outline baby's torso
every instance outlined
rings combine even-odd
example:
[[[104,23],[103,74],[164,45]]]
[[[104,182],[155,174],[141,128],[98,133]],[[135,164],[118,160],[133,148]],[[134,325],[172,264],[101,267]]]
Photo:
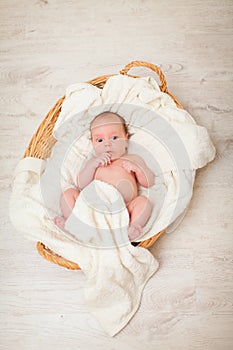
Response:
[[[135,177],[132,173],[128,173],[122,166],[122,162],[126,159],[117,159],[107,166],[99,167],[96,172],[95,175],[95,179],[103,181],[112,185],[120,192],[124,199],[125,203],[127,203],[134,199],[137,196],[138,192],[137,183]]]

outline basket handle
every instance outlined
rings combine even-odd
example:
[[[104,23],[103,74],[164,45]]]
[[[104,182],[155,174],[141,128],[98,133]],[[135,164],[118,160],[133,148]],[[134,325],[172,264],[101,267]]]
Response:
[[[159,77],[161,83],[160,88],[161,91],[166,93],[168,92],[166,80],[164,75],[159,67],[147,62],[143,61],[132,61],[123,68],[120,72],[120,74],[125,75],[127,75],[128,71],[133,67],[138,67],[143,66],[150,69],[156,73]]]

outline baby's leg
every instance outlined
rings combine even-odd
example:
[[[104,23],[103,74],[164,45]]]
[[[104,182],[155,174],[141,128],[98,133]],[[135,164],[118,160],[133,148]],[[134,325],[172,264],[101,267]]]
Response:
[[[75,205],[77,198],[79,194],[79,191],[73,188],[68,188],[62,195],[60,201],[60,205],[62,213],[65,219],[67,219],[70,215]]]
[[[60,201],[60,205],[62,213],[63,216],[58,216],[54,218],[54,223],[59,227],[62,229],[64,229],[65,223],[67,219],[70,215],[75,205],[75,203],[79,194],[79,191],[73,188],[68,188],[62,195]]]
[[[144,196],[138,196],[127,205],[127,208],[129,212],[130,218],[130,223],[128,231],[129,239],[133,240],[142,234],[142,229],[143,227],[147,222],[151,214],[152,210],[152,206],[149,200],[149,199]]]

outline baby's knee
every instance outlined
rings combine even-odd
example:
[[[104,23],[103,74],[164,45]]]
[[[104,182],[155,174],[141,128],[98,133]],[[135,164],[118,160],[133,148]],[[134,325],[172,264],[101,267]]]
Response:
[[[68,204],[73,203],[75,202],[79,194],[79,191],[74,188],[70,188],[63,192],[63,193],[61,197],[61,203],[65,202],[66,203]]]
[[[137,208],[139,210],[143,212],[145,210],[152,210],[152,205],[150,201],[147,197],[143,195],[138,195],[134,200],[129,203],[127,207],[130,212]]]
[[[145,204],[146,205],[151,206],[152,205],[150,201],[146,196],[142,195],[140,195],[139,198],[141,203]]]
[[[60,201],[60,205],[63,216],[67,219],[70,214],[72,210],[75,205],[76,200],[80,192],[73,188],[68,188],[62,195]]]
[[[143,208],[143,209],[151,212],[152,210],[152,204],[151,202],[146,196],[142,195],[140,197],[139,195],[141,205]]]
[[[77,190],[74,188],[71,188],[67,189],[67,190],[63,192],[62,196],[66,199],[76,199],[79,193],[78,190]]]

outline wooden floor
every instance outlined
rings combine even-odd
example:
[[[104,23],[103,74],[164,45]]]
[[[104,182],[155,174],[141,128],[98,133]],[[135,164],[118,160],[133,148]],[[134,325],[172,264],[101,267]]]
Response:
[[[0,209],[1,231],[1,305],[0,348],[5,350],[98,349],[218,350],[233,350],[233,210],[232,205],[233,123],[232,119],[233,105],[233,55],[233,2],[229,0],[160,0],[97,1],[53,0],[0,0],[1,31],[1,99],[1,205]],[[140,309],[125,329],[113,338],[107,336],[88,312],[83,299],[85,277],[81,271],[69,271],[47,262],[38,255],[33,243],[26,240],[15,230],[8,217],[8,205],[14,168],[21,157],[30,139],[47,112],[64,93],[67,85],[78,82],[83,82],[100,75],[116,73],[126,64],[135,59],[148,61],[161,66],[167,78],[169,90],[174,93],[199,124],[207,127],[217,150],[216,160],[197,173],[193,197],[185,218],[175,232],[163,236],[151,250],[160,262],[160,269],[149,282],[144,292]],[[148,73],[143,69],[139,69],[136,74]]]

